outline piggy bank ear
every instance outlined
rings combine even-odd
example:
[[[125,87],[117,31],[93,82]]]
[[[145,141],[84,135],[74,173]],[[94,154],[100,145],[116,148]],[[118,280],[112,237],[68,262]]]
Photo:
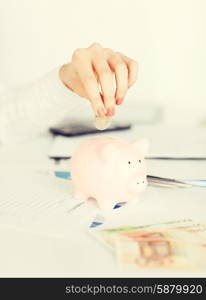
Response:
[[[144,156],[147,154],[149,147],[149,140],[144,138],[143,138],[136,140],[132,142],[132,143],[137,151]]]

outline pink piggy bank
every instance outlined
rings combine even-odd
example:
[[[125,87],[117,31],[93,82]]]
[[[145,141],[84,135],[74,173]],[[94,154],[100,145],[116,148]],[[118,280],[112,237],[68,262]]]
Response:
[[[108,210],[113,208],[118,202],[126,202],[137,201],[141,192],[144,190],[147,184],[145,157],[148,149],[148,140],[142,139],[131,142],[122,139],[106,136],[97,136],[82,142],[76,150],[71,160],[71,173],[74,192],[74,197],[79,200],[86,200],[90,198],[96,199],[99,208],[103,210]]]

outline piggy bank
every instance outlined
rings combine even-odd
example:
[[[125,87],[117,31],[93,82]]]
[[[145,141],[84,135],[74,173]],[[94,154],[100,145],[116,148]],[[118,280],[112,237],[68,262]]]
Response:
[[[140,195],[147,185],[146,166],[144,158],[148,149],[148,140],[144,139],[140,139],[132,142],[123,139],[106,136],[97,136],[84,141],[78,146],[71,159],[71,174],[73,187],[74,197],[79,200],[86,200],[90,198],[96,199],[99,208],[107,211],[113,208],[117,203],[126,202],[137,201]]]

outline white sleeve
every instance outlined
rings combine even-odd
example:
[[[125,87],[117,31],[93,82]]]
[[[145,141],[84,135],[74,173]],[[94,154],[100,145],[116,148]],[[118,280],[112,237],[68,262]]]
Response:
[[[90,110],[88,102],[72,92],[63,84],[59,77],[59,68],[57,68],[39,80],[24,87],[16,91],[12,96],[6,93],[2,95],[0,105],[0,140],[2,144],[11,143],[15,143],[35,136],[46,132],[50,127],[58,124],[63,120],[79,116],[81,117],[80,111]]]

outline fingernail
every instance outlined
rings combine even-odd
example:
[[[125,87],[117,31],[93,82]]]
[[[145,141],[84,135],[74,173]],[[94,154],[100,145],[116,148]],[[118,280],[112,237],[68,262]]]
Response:
[[[114,116],[115,112],[115,107],[112,108],[111,116]]]
[[[122,103],[123,99],[119,98],[117,99],[116,100],[116,104],[119,105]]]
[[[107,116],[111,116],[112,114],[112,108],[108,108],[107,111]]]
[[[108,107],[107,114],[105,115],[109,116],[113,116],[115,113],[115,108],[114,107],[110,107],[109,109]]]
[[[97,115],[98,117],[102,117],[104,115],[101,108],[97,110]]]
[[[102,110],[104,115],[106,115],[107,111],[105,107],[103,107]]]
[[[110,116],[110,108],[108,108],[106,114],[106,116]]]

